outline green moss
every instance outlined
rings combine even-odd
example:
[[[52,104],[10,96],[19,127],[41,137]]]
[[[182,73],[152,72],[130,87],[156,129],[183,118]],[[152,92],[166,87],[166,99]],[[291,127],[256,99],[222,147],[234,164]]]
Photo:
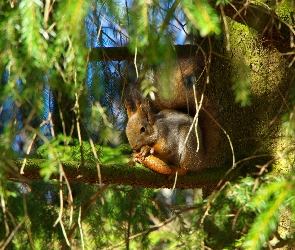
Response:
[[[291,5],[294,4],[290,1],[282,1],[280,2],[276,2],[277,4],[276,3],[275,13],[286,22],[292,25],[292,21],[293,9],[295,7]]]

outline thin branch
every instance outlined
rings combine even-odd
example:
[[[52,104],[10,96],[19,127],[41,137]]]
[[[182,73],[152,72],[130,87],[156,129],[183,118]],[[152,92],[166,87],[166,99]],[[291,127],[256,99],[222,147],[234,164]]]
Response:
[[[220,6],[221,15],[224,26],[226,37],[226,47],[227,51],[230,51],[230,38],[228,26],[224,11],[223,6],[221,3]]]
[[[4,197],[3,193],[4,195],[3,185],[2,187],[2,182],[0,182],[0,189],[1,201],[1,205],[3,213],[5,228],[5,236],[7,237],[9,234],[10,230],[9,228],[7,215],[6,210],[6,206]]]
[[[109,185],[104,185],[90,198],[86,207],[80,215],[79,213],[80,218],[80,222],[81,221],[90,208],[93,203],[97,198],[99,196],[107,189]],[[67,239],[71,239],[71,238],[77,227],[78,226],[80,226],[79,221],[79,219],[78,218],[78,222],[76,222],[70,231],[67,236]],[[66,245],[64,244],[61,249],[63,250],[66,249]],[[81,232],[82,228],[81,230],[80,228],[80,234]],[[81,209],[81,208],[82,207],[78,208]]]
[[[184,211],[178,212],[173,216],[167,220],[157,225],[151,226],[150,229],[147,230],[131,236],[128,239],[129,241],[137,238],[143,236],[150,234],[150,233],[159,229],[165,226],[173,221],[178,217],[180,216],[182,212],[186,211],[187,210],[182,210]],[[126,240],[124,240],[119,243],[108,248],[103,249],[105,250],[109,250],[117,248],[121,246],[125,243],[126,243]]]
[[[25,216],[14,229],[4,243],[1,247],[0,250],[4,250],[15,235],[16,233],[28,218],[29,217]]]
[[[82,223],[81,216],[82,218],[81,213],[81,205],[79,208],[79,214],[77,224],[78,222],[79,229],[81,240],[82,249],[84,250],[84,239],[83,234],[82,225],[81,221]]]
[[[34,250],[35,248],[33,239],[31,229],[31,222],[30,224],[29,222],[27,231],[30,244],[31,248],[32,249]],[[27,203],[26,196],[23,192],[22,194],[23,200],[24,211],[25,217],[26,217],[30,220],[28,213],[27,207]]]
[[[60,188],[59,192],[60,198],[60,208],[59,215],[53,226],[55,227],[58,224],[56,223],[60,223],[64,237],[68,246],[70,246],[70,243],[67,237],[67,236],[62,219],[63,211],[63,196],[62,185],[63,175],[63,171],[61,167],[60,169],[60,180],[59,178]]]

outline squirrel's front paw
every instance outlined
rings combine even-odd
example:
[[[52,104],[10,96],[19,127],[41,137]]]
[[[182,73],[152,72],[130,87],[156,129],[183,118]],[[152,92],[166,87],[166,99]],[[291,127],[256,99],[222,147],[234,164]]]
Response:
[[[147,146],[143,146],[140,150],[140,153],[142,157],[149,156],[147,155],[152,155],[154,152],[154,148],[151,147],[146,145]]]
[[[142,153],[138,153],[134,152],[132,155],[132,160],[130,160],[134,163],[139,162],[137,163],[141,163],[141,162],[143,158],[141,154]]]

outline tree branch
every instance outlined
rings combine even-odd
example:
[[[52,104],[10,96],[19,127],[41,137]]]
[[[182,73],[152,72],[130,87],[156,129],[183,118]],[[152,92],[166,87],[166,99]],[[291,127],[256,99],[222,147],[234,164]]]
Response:
[[[89,59],[89,61],[105,61],[109,60],[120,61],[126,60],[129,61],[133,61],[134,59],[134,53],[130,52],[128,47],[101,47],[99,48],[92,48],[90,52]],[[177,57],[180,58],[190,58],[195,57],[197,61],[198,60],[203,61],[203,56],[200,50],[200,47],[195,45],[175,45],[175,52]],[[137,54],[137,58],[139,59],[143,58],[143,55]]]
[[[249,27],[257,31],[261,38],[261,41],[264,46],[272,45],[279,51],[283,53],[289,52],[293,48],[291,37],[295,36],[295,31],[292,26],[282,20],[276,15],[274,11],[269,8],[265,5],[257,5],[249,3],[249,1],[234,1],[223,7],[224,14],[233,20]],[[92,48],[89,57],[89,61],[106,61],[108,60],[121,61],[125,60],[130,61],[134,61],[134,54],[129,51],[128,47],[108,47],[102,48]],[[203,62],[204,58],[200,50],[199,46],[193,45],[175,45],[176,58],[189,58],[194,57],[201,62]],[[136,56],[139,60],[144,57],[140,54]],[[220,7],[217,7],[217,11],[221,12]]]
[[[102,182],[105,184],[113,184],[126,185],[139,186],[147,188],[172,188],[174,181],[174,176],[170,177],[166,175],[157,174],[146,168],[140,165],[133,166],[121,165],[101,165]],[[221,168],[213,168],[211,169],[206,169],[199,172],[189,172],[183,176],[178,176],[176,187],[181,189],[196,188],[214,188],[224,177],[229,169]],[[97,184],[99,183],[96,164],[88,163],[82,166],[80,162],[62,162],[63,168],[67,177],[70,182],[86,182],[92,184]],[[41,167],[39,166],[47,160],[41,159],[28,159],[24,171],[23,178],[30,179],[42,179],[40,173]],[[238,170],[235,170],[222,181],[228,180],[241,174]],[[12,162],[16,165],[14,166],[20,169],[23,163],[23,160],[16,160]],[[59,173],[51,175],[51,179],[59,179]],[[7,178],[16,178],[10,172]]]

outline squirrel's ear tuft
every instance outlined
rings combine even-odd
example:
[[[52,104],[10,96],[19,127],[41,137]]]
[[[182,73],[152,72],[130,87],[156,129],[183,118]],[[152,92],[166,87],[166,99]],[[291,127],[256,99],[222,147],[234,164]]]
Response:
[[[138,112],[141,101],[141,97],[139,93],[135,90],[133,90],[126,99],[125,101],[125,105],[127,112],[127,113],[128,118],[131,118],[134,114]],[[135,106],[136,104],[136,108]]]
[[[155,120],[148,102],[144,102],[146,103],[140,105],[140,114],[141,116],[146,118],[149,124],[152,125],[155,123]]]
[[[125,102],[125,106],[127,111],[127,115],[129,119],[130,118],[137,112],[134,110],[134,107],[130,99],[126,99]]]

